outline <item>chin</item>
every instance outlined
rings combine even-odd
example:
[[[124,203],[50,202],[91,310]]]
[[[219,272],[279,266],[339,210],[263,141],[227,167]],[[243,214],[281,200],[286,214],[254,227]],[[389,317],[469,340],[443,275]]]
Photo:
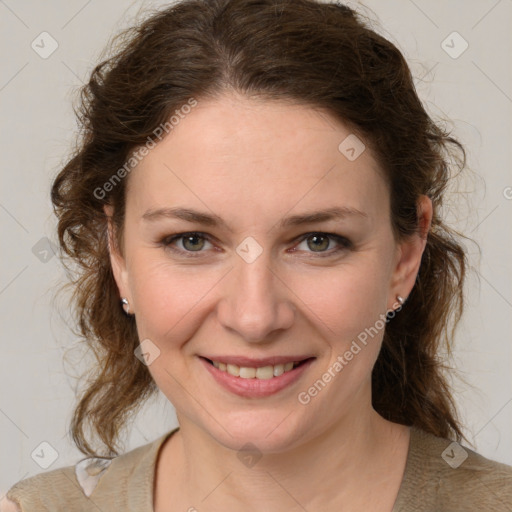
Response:
[[[222,416],[223,420],[220,425],[214,421],[203,426],[212,438],[225,447],[237,451],[254,446],[256,450],[262,453],[279,453],[290,449],[297,445],[305,435],[307,431],[306,427],[301,428],[296,422],[293,412],[284,412],[278,414],[275,408],[270,411],[253,411]]]

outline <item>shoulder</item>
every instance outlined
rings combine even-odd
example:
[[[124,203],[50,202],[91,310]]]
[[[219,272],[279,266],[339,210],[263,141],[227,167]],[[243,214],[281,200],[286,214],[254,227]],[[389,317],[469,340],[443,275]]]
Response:
[[[152,489],[151,485],[153,477],[151,470],[154,466],[158,449],[170,432],[154,441],[114,458],[101,458],[91,457],[80,460],[77,464],[44,472],[20,481],[10,488],[2,505],[0,512],[57,512],[62,510],[67,512],[96,510],[103,505],[108,510],[113,508],[126,509],[135,502],[139,505],[140,512],[150,511],[145,505],[152,499]],[[129,485],[132,479],[135,486]]]
[[[2,507],[1,511],[4,512],[4,507],[11,507],[11,508],[5,508],[5,511],[14,510],[19,511],[48,510],[46,505],[59,506],[59,505],[64,507],[68,499],[71,505],[78,504],[79,495],[76,491],[76,481],[74,478],[74,466],[69,466],[38,474],[20,481],[8,490],[5,500],[6,504],[2,503]],[[16,504],[16,508],[12,508],[13,507],[12,503]]]
[[[411,431],[411,443],[404,478],[404,492],[409,493],[409,499],[416,502],[431,503],[435,512],[463,510],[488,510],[508,512],[512,509],[512,466],[493,461],[454,441],[436,436],[414,427]],[[428,508],[412,508],[411,510],[431,510]]]

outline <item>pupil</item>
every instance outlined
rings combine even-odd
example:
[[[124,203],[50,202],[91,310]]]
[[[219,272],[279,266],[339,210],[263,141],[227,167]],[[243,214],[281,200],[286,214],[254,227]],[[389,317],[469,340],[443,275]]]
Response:
[[[323,239],[325,243],[326,240],[327,242],[327,244],[323,243],[324,247],[322,247],[319,245],[315,245],[316,248],[325,249],[326,249],[329,243],[329,241],[327,237],[323,236],[314,235],[309,238],[312,239],[313,239],[315,244],[319,239]]]
[[[187,247],[187,244],[191,241],[196,241],[200,240],[200,237],[196,235],[192,235],[184,238],[184,246],[188,249],[189,249],[193,250],[198,248],[198,246],[193,244],[192,242],[192,247]],[[200,243],[199,249],[203,248],[202,247],[202,245]],[[201,239],[203,243],[204,243],[204,240]]]

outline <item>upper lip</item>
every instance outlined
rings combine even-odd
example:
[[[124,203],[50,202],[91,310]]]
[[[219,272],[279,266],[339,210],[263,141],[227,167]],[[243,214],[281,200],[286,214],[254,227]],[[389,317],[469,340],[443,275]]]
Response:
[[[315,357],[311,355],[281,356],[275,356],[260,358],[252,358],[241,356],[218,355],[218,356],[209,355],[207,356],[200,356],[212,361],[221,362],[228,364],[233,364],[242,367],[253,367],[274,366],[278,364],[283,364],[291,362],[298,362]]]

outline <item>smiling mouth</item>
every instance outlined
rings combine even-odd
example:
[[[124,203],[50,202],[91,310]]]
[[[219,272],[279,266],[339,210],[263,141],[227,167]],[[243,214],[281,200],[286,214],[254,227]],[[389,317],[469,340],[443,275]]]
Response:
[[[291,361],[284,363],[254,367],[244,366],[213,360],[204,357],[200,357],[219,370],[228,374],[234,377],[238,377],[242,379],[248,379],[269,380],[287,373],[313,359],[315,358],[312,357],[298,361]]]

